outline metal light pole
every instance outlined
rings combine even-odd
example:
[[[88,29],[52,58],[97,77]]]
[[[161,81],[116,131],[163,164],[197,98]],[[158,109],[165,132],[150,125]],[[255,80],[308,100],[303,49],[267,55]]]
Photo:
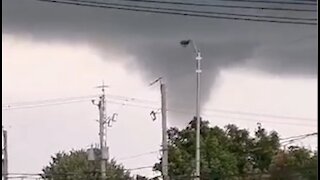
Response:
[[[196,65],[196,73],[197,77],[196,82],[197,86],[196,93],[196,116],[197,120],[196,131],[196,169],[195,178],[196,180],[200,180],[200,76],[202,71],[201,70],[201,59],[202,59],[200,51],[197,47],[193,40],[184,40],[179,43],[184,47],[187,47],[190,43],[194,46],[193,47],[196,54],[196,58],[195,58],[197,62]]]

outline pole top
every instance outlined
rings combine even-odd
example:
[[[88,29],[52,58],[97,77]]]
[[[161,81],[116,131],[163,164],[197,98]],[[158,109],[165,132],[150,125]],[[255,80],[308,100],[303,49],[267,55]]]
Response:
[[[94,87],[97,88],[101,88],[102,92],[104,93],[105,92],[105,88],[108,88],[109,86],[104,84],[104,80],[102,83],[102,85]]]

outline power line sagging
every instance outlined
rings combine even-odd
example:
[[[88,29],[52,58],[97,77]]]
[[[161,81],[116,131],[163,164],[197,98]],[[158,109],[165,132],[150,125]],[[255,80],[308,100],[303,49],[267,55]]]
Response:
[[[290,24],[305,25],[317,25],[316,18],[308,17],[306,18],[302,17],[270,16],[249,14],[227,13],[218,12],[214,11],[198,11],[182,8],[177,8],[142,6],[135,4],[114,3],[102,2],[98,1],[78,0],[37,0],[43,2],[63,4],[89,7],[122,10],[138,12],[144,12],[160,14],[175,15],[197,17],[216,19],[232,20],[245,21],[266,22],[273,23]],[[274,8],[266,7],[250,6],[228,5],[197,4],[193,3],[187,3],[172,1],[170,2],[166,1],[162,1],[150,0],[146,3],[155,3],[175,5],[179,5],[198,6],[226,8],[243,9],[267,10],[278,11],[283,11],[306,12],[311,12],[316,13],[316,9],[282,8]]]
[[[214,109],[210,108],[203,108],[204,110],[203,116],[207,118],[212,118],[214,119],[219,118],[240,120],[244,121],[265,122],[281,124],[289,125],[302,126],[308,126],[312,127],[316,125],[311,124],[311,122],[316,122],[317,119],[310,118],[304,117],[299,117],[283,115],[279,115],[263,113],[247,112],[240,111],[234,110]],[[34,101],[24,102],[15,102],[12,104],[2,104],[2,110],[8,111],[13,110],[48,107],[53,106],[57,106],[66,104],[81,103],[90,102],[93,97],[98,97],[98,95],[92,95],[88,96],[84,96],[65,98],[59,98],[49,99]],[[107,94],[108,99],[107,102],[111,104],[116,104],[129,107],[141,108],[150,110],[149,114],[152,110],[156,111],[161,108],[159,108],[159,102],[151,100],[132,97],[123,96]],[[171,112],[184,114],[188,114],[192,115],[190,110],[184,109],[168,108],[168,112]],[[278,119],[282,119],[288,121],[274,121]],[[294,120],[300,122],[293,122],[288,120]],[[38,102],[42,102],[39,105]]]

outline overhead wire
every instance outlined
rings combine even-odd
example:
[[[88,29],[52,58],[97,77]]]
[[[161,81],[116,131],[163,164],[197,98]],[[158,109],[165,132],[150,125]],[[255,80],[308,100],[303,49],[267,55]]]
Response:
[[[37,102],[47,102],[44,104],[26,104],[18,106],[6,105],[8,106],[2,109],[4,110],[25,109],[43,107],[59,105],[89,101],[89,96],[86,96],[87,99],[84,99],[74,100],[70,98],[59,98],[53,99],[54,103],[51,103],[50,99],[39,101]],[[253,113],[236,111],[226,110],[217,110],[211,109],[211,113],[215,113],[216,111],[220,111],[226,114],[230,115],[230,114],[234,115],[237,114],[249,116],[256,116],[261,118],[284,119],[301,120],[305,120],[309,118],[296,117],[265,114]],[[207,112],[208,113],[203,113],[203,117],[215,118],[219,118],[250,121],[261,122],[271,123],[284,124],[296,125],[309,126],[313,126],[315,125],[305,123],[283,122],[275,121],[271,121],[260,119],[247,118],[239,117],[226,116],[217,114],[211,114]],[[119,104],[125,106],[137,107],[152,110],[157,110],[161,108],[157,106],[145,105],[137,104],[137,103],[124,100],[122,98],[126,97],[122,95],[121,99],[117,99],[116,96],[109,95],[111,96],[109,97],[113,97],[117,100],[109,100],[106,102],[113,104]],[[187,110],[170,108],[168,110],[169,112],[182,113],[189,113],[191,112]],[[127,98],[136,100],[139,98]],[[57,99],[64,100],[62,101],[57,101]],[[71,99],[67,102],[66,99]],[[20,104],[18,103],[16,102],[16,104]],[[35,102],[37,101],[32,101]],[[148,101],[151,102],[153,101]]]
[[[231,114],[238,115],[251,116],[265,118],[282,119],[301,120],[314,121],[317,119],[312,118],[300,117],[292,116],[278,115],[262,113],[247,112],[241,111],[229,110],[221,109],[217,109],[203,108],[204,112],[211,113],[209,112],[216,113]],[[190,111],[178,109],[175,109],[169,108],[169,112],[170,110],[172,111],[184,113],[190,113]],[[144,106],[147,108],[151,108],[155,109],[158,107],[152,106]],[[154,101],[149,101],[147,102],[156,103],[155,101]],[[135,100],[139,100],[139,98],[134,98]],[[140,101],[144,102],[143,101],[142,98]],[[126,98],[129,99],[130,99],[130,97]],[[129,106],[131,105],[129,104],[128,104]],[[127,102],[129,102],[128,100]],[[120,102],[119,104],[121,104]],[[121,102],[121,99],[120,100]]]
[[[280,140],[285,140],[297,138],[304,137],[313,136],[318,134],[318,132],[312,132],[314,133],[309,133],[295,136],[292,136],[284,138],[280,138]]]
[[[318,133],[316,132],[312,133],[310,133],[302,135],[294,136],[280,139],[280,143],[282,144],[286,144],[286,145],[294,143],[296,141],[300,141],[309,137],[318,135]]]
[[[37,177],[35,176],[42,177],[43,173],[10,173],[7,175],[12,175],[17,177],[11,177],[14,178],[20,177],[36,179]],[[269,175],[268,173],[258,172],[254,172],[252,173],[240,174],[226,175],[220,178],[227,178],[243,176],[265,175]],[[51,174],[48,174],[48,176],[55,176],[59,177],[63,176],[65,177],[69,176],[80,175],[80,173],[55,173]],[[171,175],[170,177],[178,180],[179,179],[187,179],[194,178],[194,176],[190,175]],[[143,166],[141,167],[133,168],[129,169],[125,169],[125,170],[130,171],[132,171],[144,169],[149,169],[155,167],[153,166]],[[310,169],[311,168],[317,168],[315,165],[314,167],[304,167],[294,168],[294,170],[298,170],[300,171],[304,170],[309,171]],[[93,171],[91,172],[84,172],[87,174],[97,173],[99,172]],[[206,178],[210,178],[211,177],[205,176]],[[297,176],[300,176],[298,173]]]
[[[152,154],[158,153],[161,151],[159,150],[155,151],[152,151],[139,154],[135,155],[129,156],[124,157],[116,158],[116,160],[121,161],[126,160],[133,159],[144,156]]]
[[[5,175],[18,176],[41,176],[45,174],[43,173],[24,173],[12,172],[14,173],[9,173]],[[81,173],[77,172],[79,173],[69,172],[70,173],[65,172],[67,173],[50,173],[45,175],[50,176],[67,176],[78,175]],[[123,170],[130,171],[134,171],[144,169],[153,168],[153,166],[139,166],[141,167],[130,168],[126,168]],[[97,171],[88,171],[84,173],[88,174],[93,173],[97,173]]]
[[[258,113],[242,111],[228,110],[224,109],[208,108],[205,107],[203,108],[204,112],[210,112],[221,113],[238,115],[251,116],[267,118],[283,119],[300,120],[315,121],[318,119],[312,118],[301,117],[293,116],[279,115],[263,113]],[[134,97],[119,96],[115,96],[111,95],[111,97],[113,97],[120,101],[123,100],[127,102],[135,101],[144,103],[155,104],[160,102],[155,101],[142,99]],[[178,112],[178,111],[183,112],[191,112],[186,110],[170,109]],[[146,108],[151,108],[155,109],[158,107],[152,106],[146,106]],[[121,97],[123,99],[117,99],[117,97]]]
[[[286,119],[303,120],[317,120],[313,118],[298,117],[292,116],[275,115],[271,114],[259,113],[248,112],[238,111],[227,110],[219,109],[212,109],[204,108],[204,111],[209,111],[225,113],[235,114],[251,116],[262,117],[267,117],[281,119]]]
[[[48,0],[36,0],[39,1],[53,3],[64,4],[82,6],[89,7],[102,8],[109,9],[124,10],[138,12],[144,12],[160,14],[175,15],[186,16],[195,17],[199,17],[215,19],[237,20],[244,21],[264,22],[275,23],[286,24],[307,25],[317,25],[317,22],[293,21],[284,21],[286,20],[279,21],[281,20],[263,19],[243,18],[239,17],[219,16],[210,15],[202,14],[197,14],[185,12],[164,11],[158,10],[143,9],[135,8],[131,8],[120,6],[112,6],[90,3],[82,3],[75,1],[68,1]]]
[[[302,123],[284,122],[275,121],[271,121],[259,119],[246,118],[238,117],[234,117],[218,115],[213,115],[203,114],[203,117],[210,118],[219,118],[230,119],[248,121],[260,122],[271,123],[275,123],[279,124],[290,125],[303,126],[314,127],[314,125],[310,124]],[[152,110],[156,109],[160,109],[158,107],[135,104],[132,104],[133,103],[129,104],[125,104],[123,105],[129,106],[141,108]],[[190,111],[178,109],[170,109],[169,107],[168,111],[170,112],[181,113],[190,113]],[[112,101],[108,103],[122,104],[120,102]]]
[[[261,6],[252,6],[234,5],[225,5],[217,4],[199,3],[181,2],[174,1],[170,1],[152,0],[118,0],[118,1],[137,2],[144,2],[161,4],[176,5],[194,6],[201,7],[209,7],[222,8],[241,9],[252,9],[278,11],[289,11],[308,12],[316,12],[316,9],[305,9],[287,8],[280,8]],[[226,0],[222,0],[220,1],[224,1]]]
[[[145,99],[133,97],[123,96],[117,95],[113,95],[107,94],[107,96],[106,94],[107,98],[111,98],[112,100],[112,98],[125,101],[129,102],[132,101],[146,103],[152,103],[150,104],[161,103],[153,100],[151,100]]]
[[[7,105],[3,105],[4,108],[11,109],[15,109],[34,107],[43,106],[58,105],[66,103],[71,103],[84,101],[89,100],[89,98],[97,97],[99,95],[92,95],[88,96],[85,96],[65,98],[59,98],[42,100],[34,101],[16,102],[12,103],[7,103]],[[298,120],[310,120],[314,121],[317,119],[311,118],[291,116],[278,115],[262,113],[247,112],[241,111],[229,110],[221,109],[203,108],[204,112],[208,112],[239,115],[250,116],[252,116],[264,118],[287,119]],[[132,106],[132,105],[127,103],[133,102],[133,103],[137,102],[138,103],[140,102],[146,104],[154,104],[159,103],[156,101],[148,100],[134,97],[130,97],[117,95],[106,95],[111,99],[107,102],[111,102],[116,104]],[[159,109],[159,107],[153,106],[148,106],[142,105],[140,106],[142,107],[155,109]],[[186,110],[170,109],[177,112],[185,112],[183,113],[190,112]],[[51,102],[55,102],[57,104],[52,104]],[[124,101],[124,103],[120,102],[116,102],[119,101]],[[139,106],[141,105],[139,105],[135,104],[133,105]]]
[[[28,104],[26,105],[35,104],[40,104],[50,102],[60,101],[58,102],[72,100],[86,99],[91,98],[98,97],[98,95],[89,95],[87,96],[79,96],[73,97],[59,98],[49,99],[39,100],[31,101],[15,102],[11,102],[7,103],[7,104],[19,106],[20,105],[24,105]],[[2,104],[3,107],[8,105],[6,105]]]
[[[315,21],[318,19],[316,18],[299,18],[295,17],[277,16],[257,15],[249,14],[229,13],[218,12],[199,10],[182,9],[178,8],[165,8],[157,7],[145,6],[135,5],[131,5],[116,3],[100,2],[96,1],[80,0],[69,0],[67,1],[72,1],[88,3],[92,3],[105,5],[118,6],[133,8],[144,8],[154,10],[166,10],[180,12],[185,12],[203,14],[223,15],[230,16],[246,17],[257,18],[261,18],[274,19],[283,20],[281,19],[290,20],[298,20],[311,21]]]
[[[226,116],[218,115],[207,115],[209,116],[204,115],[204,117],[219,118],[230,119],[244,121],[250,121],[258,123],[260,122],[261,124],[261,122],[266,123],[270,123],[280,125],[288,125],[301,126],[310,127],[314,127],[315,125],[303,123],[286,122],[272,121],[268,120],[256,119],[249,118],[235,117]]]
[[[81,100],[76,100],[61,102],[52,103],[40,104],[31,105],[15,106],[17,107],[13,106],[8,105],[8,106],[2,108],[2,110],[8,111],[8,110],[25,109],[30,109],[42,107],[54,106],[68,104],[83,102],[88,102],[88,99],[83,99]]]
[[[113,104],[118,104],[122,105],[127,106],[137,107],[147,109],[154,109],[152,110],[156,109],[159,109],[159,107],[153,106],[143,105],[128,103],[119,102],[110,100],[107,102]]]
[[[268,4],[275,4],[292,5],[312,5],[316,6],[317,4],[317,3],[313,1],[314,2],[310,1],[306,2],[306,0],[298,1],[280,1],[264,0],[216,0],[214,1],[219,1],[223,2],[227,1],[234,2],[249,2]],[[140,0],[136,0],[138,1]]]

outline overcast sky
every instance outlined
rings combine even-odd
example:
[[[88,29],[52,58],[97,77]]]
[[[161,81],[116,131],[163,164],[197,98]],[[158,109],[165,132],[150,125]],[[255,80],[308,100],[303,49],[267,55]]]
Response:
[[[194,115],[195,65],[192,50],[179,47],[179,40],[192,37],[197,43],[203,54],[202,99],[203,117],[213,125],[223,126],[229,123],[234,123],[253,132],[258,121],[269,130],[276,130],[283,137],[308,133],[317,131],[317,36],[317,26],[290,25],[267,23],[242,22],[139,13],[51,4],[30,0],[21,1],[13,0],[3,0],[2,31],[3,103],[89,95],[100,93],[93,88],[104,80],[111,87],[107,90],[109,94],[141,98],[159,102],[159,86],[148,87],[149,82],[160,76],[164,76],[168,87],[169,108],[185,109],[191,113],[182,114],[169,112],[169,125],[183,127]],[[3,111],[3,123],[9,132],[9,164],[10,172],[39,172],[44,165],[48,164],[50,156],[57,151],[84,148],[98,142],[98,125],[95,120],[98,116],[97,108],[88,102],[38,108]],[[109,103],[108,113],[117,112],[119,116],[118,121],[108,131],[108,138],[112,157],[120,158],[156,150],[160,148],[161,136],[160,121],[152,122],[149,115],[151,109],[119,105]],[[310,120],[300,120],[243,116],[231,114],[214,113],[205,109],[221,109],[288,116],[304,117]],[[153,165],[160,154],[151,154],[134,159],[119,161],[129,168]],[[313,148],[317,147],[315,138],[310,138],[299,143]],[[133,173],[153,175],[150,169],[144,169]],[[296,14],[307,17],[315,14]]]

